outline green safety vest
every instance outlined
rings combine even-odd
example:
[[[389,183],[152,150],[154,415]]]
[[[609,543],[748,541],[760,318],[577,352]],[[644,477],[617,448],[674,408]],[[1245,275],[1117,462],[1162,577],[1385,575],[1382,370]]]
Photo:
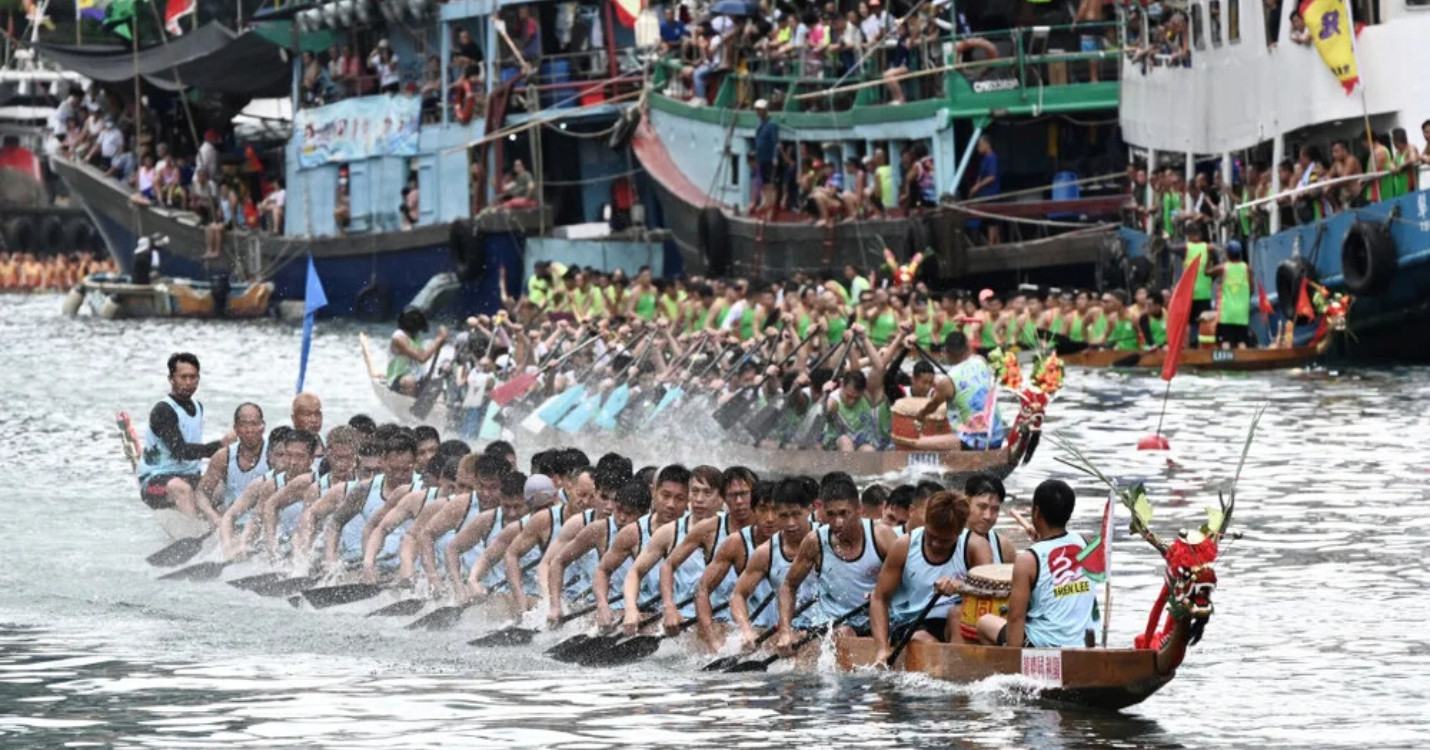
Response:
[[[885,209],[897,206],[897,192],[892,167],[888,165],[882,165],[875,170],[875,176],[879,186],[881,201]]]
[[[1198,243],[1188,242],[1183,269],[1187,269],[1196,258],[1200,256],[1201,260],[1193,292],[1193,301],[1210,301],[1212,297],[1212,279],[1205,273],[1209,260],[1207,243]]]
[[[1408,171],[1404,173],[1399,173],[1393,176],[1394,185],[1393,190],[1393,197],[1397,197],[1411,193],[1411,175]],[[1392,150],[1392,164],[1397,170],[1405,164],[1406,155],[1398,151]]]
[[[1218,307],[1220,323],[1230,325],[1249,325],[1251,295],[1249,270],[1245,262],[1233,262],[1225,265],[1221,281]]]
[[[1156,317],[1148,315],[1149,327],[1151,331],[1152,341],[1146,343],[1156,346],[1165,346],[1167,342],[1166,317],[1165,314],[1160,317]]]

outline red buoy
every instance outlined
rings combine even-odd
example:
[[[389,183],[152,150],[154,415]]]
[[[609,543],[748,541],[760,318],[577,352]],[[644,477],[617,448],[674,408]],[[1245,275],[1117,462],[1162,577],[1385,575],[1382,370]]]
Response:
[[[1170,450],[1170,445],[1166,438],[1160,435],[1154,435],[1150,436],[1145,436],[1138,441],[1137,448],[1140,451],[1157,450]]]

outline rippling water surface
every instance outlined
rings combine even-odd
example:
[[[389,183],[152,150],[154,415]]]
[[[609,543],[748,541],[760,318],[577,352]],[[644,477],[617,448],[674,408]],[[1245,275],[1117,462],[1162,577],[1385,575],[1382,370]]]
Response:
[[[958,687],[907,675],[778,672],[750,677],[703,675],[696,657],[663,652],[645,663],[611,670],[574,669],[537,656],[539,648],[483,650],[464,645],[474,632],[410,633],[394,622],[298,610],[221,585],[158,582],[143,558],[167,541],[142,507],[114,435],[114,411],[144,412],[164,391],[163,360],[179,347],[197,352],[205,363],[201,391],[214,433],[239,400],[257,400],[268,409],[270,426],[284,422],[297,368],[298,327],[287,324],[114,323],[60,318],[57,297],[0,297],[0,485],[9,490],[0,515],[0,747],[230,747],[721,746],[1200,747],[1425,746],[1430,735],[1430,574],[1424,556],[1430,537],[1430,465],[1425,459],[1430,373],[1425,370],[1350,370],[1179,378],[1166,417],[1176,465],[1131,448],[1155,427],[1163,384],[1153,377],[1073,370],[1048,425],[1076,440],[1105,472],[1149,482],[1161,532],[1195,525],[1231,477],[1251,413],[1261,403],[1271,403],[1239,486],[1236,525],[1245,535],[1222,556],[1216,614],[1175,681],[1145,703],[1117,715],[1053,709],[1029,700],[1015,679]],[[329,425],[361,411],[383,418],[366,384],[353,326],[324,322],[315,342],[307,388],[322,394]],[[1119,537],[1115,545],[1112,642],[1126,645],[1140,628],[1159,582],[1156,556],[1143,542]],[[1035,460],[1012,477],[1009,488],[1024,499],[1044,477],[1065,476],[1081,491],[1074,528],[1093,530],[1105,494],[1058,463],[1046,440]]]

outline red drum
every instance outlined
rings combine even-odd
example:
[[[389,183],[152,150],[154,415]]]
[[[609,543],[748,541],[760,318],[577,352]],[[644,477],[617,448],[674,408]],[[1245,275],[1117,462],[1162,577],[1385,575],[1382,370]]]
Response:
[[[951,434],[952,428],[947,419],[946,412],[946,405],[942,405],[923,420],[922,431],[916,429],[914,419],[917,414],[923,410],[929,399],[924,397],[903,397],[892,405],[892,422],[891,433],[894,444],[900,450],[913,450],[912,443],[920,437],[925,437]]]

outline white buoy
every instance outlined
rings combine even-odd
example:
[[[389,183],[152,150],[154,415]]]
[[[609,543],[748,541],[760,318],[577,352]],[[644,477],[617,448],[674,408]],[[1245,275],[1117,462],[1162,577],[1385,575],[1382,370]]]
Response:
[[[81,286],[77,286],[70,289],[62,302],[62,313],[68,317],[76,317],[83,303],[84,295]]]
[[[118,303],[113,296],[107,296],[101,306],[99,312],[100,317],[105,320],[114,320],[122,317],[122,306]]]

